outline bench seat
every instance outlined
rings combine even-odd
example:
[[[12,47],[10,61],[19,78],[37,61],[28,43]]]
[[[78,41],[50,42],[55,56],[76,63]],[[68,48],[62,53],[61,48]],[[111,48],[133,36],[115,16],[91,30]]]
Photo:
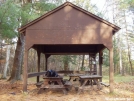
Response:
[[[41,81],[34,84],[38,87],[36,88],[40,88],[43,83],[43,81]]]
[[[54,89],[59,88],[57,89],[62,88],[66,88],[62,85],[45,85],[40,88],[49,88],[52,89],[50,88]]]
[[[72,83],[70,81],[66,81],[64,85],[65,86],[72,86]]]
[[[102,82],[100,82],[100,84],[106,86],[104,87],[109,87],[111,85],[107,84],[106,84]]]

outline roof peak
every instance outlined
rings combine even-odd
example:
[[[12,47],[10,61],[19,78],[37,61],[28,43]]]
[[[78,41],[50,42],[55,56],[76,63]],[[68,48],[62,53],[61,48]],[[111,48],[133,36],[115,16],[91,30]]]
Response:
[[[68,5],[74,8],[75,9],[79,10],[79,11],[84,13],[96,19],[97,20],[98,20],[114,28],[115,30],[115,32],[119,30],[120,28],[117,26],[107,21],[102,18],[101,18],[98,16],[80,7],[68,1],[66,1],[66,2],[52,10],[48,12],[34,20],[25,25],[18,29],[19,32],[22,33],[23,33],[26,28],[39,21],[52,14],[65,7],[65,6],[69,6]]]
[[[72,3],[68,1],[67,0],[64,4],[68,5],[72,4],[74,3]]]

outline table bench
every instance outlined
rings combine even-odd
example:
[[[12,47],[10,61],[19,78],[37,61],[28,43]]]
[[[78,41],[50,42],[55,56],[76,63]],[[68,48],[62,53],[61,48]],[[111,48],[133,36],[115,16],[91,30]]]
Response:
[[[40,88],[43,83],[43,81],[41,81],[36,83],[35,84],[37,88]]]
[[[106,84],[102,82],[100,82],[100,84],[106,86],[104,87],[109,87],[111,85],[107,84]]]
[[[96,84],[98,89],[100,90],[101,89],[100,86],[100,80],[102,77],[103,76],[95,75],[87,75],[83,76],[79,76],[81,82],[81,86],[79,88],[78,94],[82,91],[83,91],[84,88],[86,84],[89,84],[86,82],[90,81],[91,83],[91,88],[93,85],[93,80]]]
[[[43,77],[44,80],[43,83],[39,89],[38,94],[39,94],[43,91],[41,90],[50,89],[61,89],[65,95],[66,93],[67,95],[67,90],[69,87],[70,86],[65,83],[64,85],[64,82],[61,80],[64,78],[60,77]]]
[[[38,72],[28,73],[28,78],[35,77],[37,77],[37,83],[34,84],[38,87],[36,88],[40,88],[43,83],[43,81],[39,81],[39,76],[41,76],[46,74],[46,71],[42,71],[44,72]]]

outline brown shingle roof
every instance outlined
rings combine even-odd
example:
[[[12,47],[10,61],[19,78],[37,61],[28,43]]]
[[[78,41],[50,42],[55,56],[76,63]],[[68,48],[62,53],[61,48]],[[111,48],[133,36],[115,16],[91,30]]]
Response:
[[[109,26],[111,26],[114,30],[114,32],[116,32],[121,28],[117,26],[99,17],[93,14],[92,13],[85,10],[75,5],[70,2],[65,2],[65,3],[60,6],[59,6],[56,8],[47,13],[46,13],[38,18],[32,21],[18,29],[18,30],[20,33],[24,32],[26,28],[41,20],[50,15],[54,13],[59,10],[68,5],[86,14],[96,19],[97,20],[106,24]]]

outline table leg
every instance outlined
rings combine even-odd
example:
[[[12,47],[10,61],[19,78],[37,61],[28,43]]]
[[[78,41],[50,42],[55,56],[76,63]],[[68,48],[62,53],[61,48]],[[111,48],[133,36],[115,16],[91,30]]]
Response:
[[[67,90],[64,88],[62,88],[63,93],[66,95],[67,94]],[[61,81],[57,81],[58,85],[64,86]]]
[[[91,85],[91,89],[95,89],[93,87],[94,80],[92,79],[90,79]]]
[[[57,81],[58,85],[63,85],[61,81]]]
[[[44,84],[43,83],[39,89],[38,93],[36,94],[41,94],[41,92],[42,92],[46,89],[44,88],[43,87],[50,84],[48,82],[47,80],[43,82]]]
[[[101,89],[99,80],[97,78],[96,80],[97,84],[97,88],[100,90]]]
[[[48,80],[44,80],[44,85],[51,85],[49,83],[50,81]]]
[[[83,92],[83,89],[88,80],[84,80],[84,82],[80,88],[79,86],[79,90],[78,93],[79,95],[82,90]]]
[[[71,76],[69,79],[70,82],[71,78]]]

